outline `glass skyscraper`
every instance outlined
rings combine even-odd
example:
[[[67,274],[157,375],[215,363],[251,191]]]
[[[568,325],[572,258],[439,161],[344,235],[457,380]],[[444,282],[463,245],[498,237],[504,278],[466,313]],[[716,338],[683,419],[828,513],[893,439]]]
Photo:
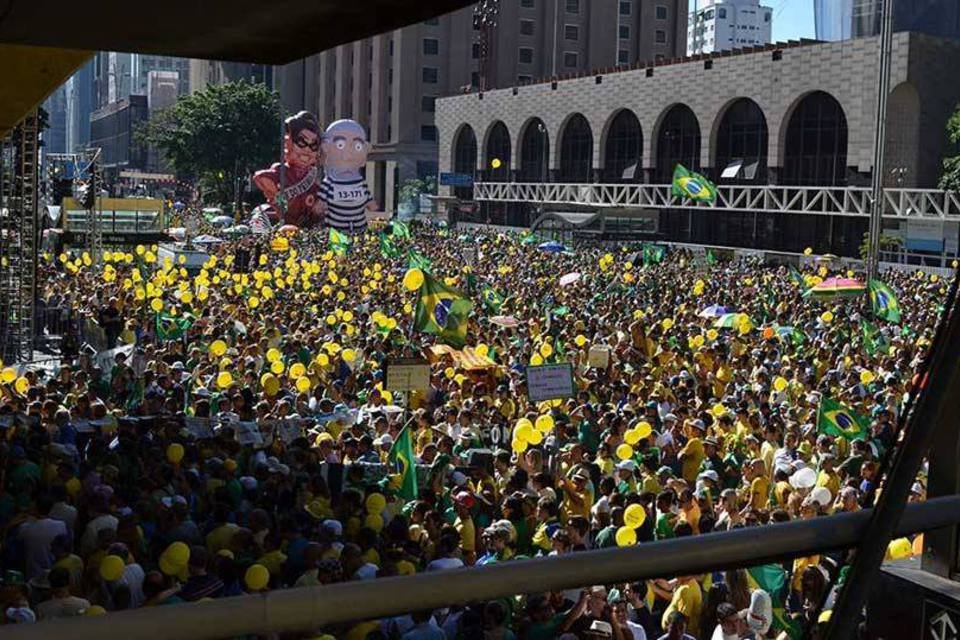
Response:
[[[817,39],[828,41],[876,35],[880,31],[881,0],[813,0],[816,32]],[[894,0],[893,32],[911,31],[949,38],[960,39],[960,3],[956,0]]]

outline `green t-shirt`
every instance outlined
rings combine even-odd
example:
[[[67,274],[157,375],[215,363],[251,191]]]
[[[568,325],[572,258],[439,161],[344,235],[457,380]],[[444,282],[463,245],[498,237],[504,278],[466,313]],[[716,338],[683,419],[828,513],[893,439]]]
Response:
[[[615,537],[617,529],[617,527],[611,525],[606,527],[599,532],[595,540],[595,544],[597,548],[608,548],[617,546]]]
[[[578,439],[581,444],[591,455],[595,455],[599,447],[599,439],[593,428],[593,424],[587,420],[582,420],[578,427]]]
[[[670,514],[666,513],[661,513],[657,518],[656,523],[655,534],[657,540],[668,539],[673,538],[675,535],[673,526],[670,521]]]
[[[561,613],[555,615],[548,621],[541,623],[533,623],[528,627],[526,636],[527,640],[552,640],[558,636],[557,631],[565,619],[566,614]]]

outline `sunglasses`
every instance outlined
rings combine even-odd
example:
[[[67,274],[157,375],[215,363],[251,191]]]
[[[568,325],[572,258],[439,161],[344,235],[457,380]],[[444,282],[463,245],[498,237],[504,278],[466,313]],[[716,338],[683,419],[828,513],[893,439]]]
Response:
[[[299,148],[308,148],[313,151],[319,150],[319,140],[315,140],[314,142],[309,142],[305,140],[302,137],[298,136],[294,138],[294,144]]]

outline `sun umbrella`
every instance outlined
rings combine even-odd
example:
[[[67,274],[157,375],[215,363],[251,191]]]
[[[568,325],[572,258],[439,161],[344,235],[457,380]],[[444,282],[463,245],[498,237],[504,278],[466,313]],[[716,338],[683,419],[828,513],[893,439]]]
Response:
[[[210,221],[210,223],[215,225],[222,226],[226,227],[231,225],[235,222],[232,217],[224,215],[214,216]]]
[[[236,225],[224,229],[223,233],[230,235],[247,235],[251,233],[250,227],[246,225]]]
[[[496,325],[507,328],[513,328],[519,326],[519,321],[513,316],[508,315],[504,316],[494,316],[490,318],[490,322]]]
[[[744,314],[734,313],[725,313],[717,318],[713,326],[716,328],[737,328],[745,319],[749,322],[749,317]]]
[[[289,224],[285,224],[278,229],[278,233],[292,236],[299,232],[299,228],[295,225]]]
[[[554,241],[549,241],[538,245],[538,249],[545,252],[552,253],[560,253],[566,250],[566,247],[561,243]]]
[[[173,208],[176,210],[181,210],[185,208],[186,206],[183,202],[179,201],[178,201],[173,204]]]
[[[866,288],[865,285],[856,279],[831,277],[814,286],[807,290],[803,295],[815,299],[829,299],[841,297],[856,297],[864,293]]]
[[[218,243],[223,242],[223,240],[214,236],[207,234],[203,234],[193,239],[193,244],[214,244]]]
[[[698,315],[702,318],[717,318],[727,314],[732,314],[733,309],[717,304],[713,304],[703,309]]]
[[[578,272],[572,272],[564,275],[560,277],[559,282],[560,286],[566,286],[572,284],[576,282],[581,278],[581,274]]]

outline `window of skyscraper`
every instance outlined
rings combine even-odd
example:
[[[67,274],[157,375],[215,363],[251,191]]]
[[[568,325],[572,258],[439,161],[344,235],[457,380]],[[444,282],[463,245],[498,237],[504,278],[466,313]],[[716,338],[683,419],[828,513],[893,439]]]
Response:
[[[517,84],[529,84],[532,80],[532,76],[528,75],[521,74],[517,76]]]
[[[518,51],[518,62],[524,64],[529,64],[533,62],[533,49],[528,47],[520,47]]]
[[[422,82],[430,84],[436,84],[438,81],[438,69],[433,67],[422,67]]]
[[[566,11],[569,13],[579,13],[580,3],[579,5],[579,0],[566,0]]]
[[[572,41],[577,41],[579,38],[579,27],[576,25],[564,25],[564,39]]]
[[[770,22],[771,18],[771,16],[770,12],[765,12],[764,15],[764,22]]]
[[[655,33],[655,39],[656,43],[660,43],[661,44],[666,43],[666,32],[662,30],[657,30]]]
[[[578,67],[578,52],[571,52],[567,51],[569,52],[564,52],[564,56],[563,58],[564,62],[564,66],[569,67]]]
[[[721,19],[726,19],[727,15],[726,8],[719,8],[718,11],[718,17]]]
[[[424,112],[435,112],[436,96],[421,96],[421,110]]]
[[[618,64],[624,65],[629,63],[629,51],[620,49],[618,52]]]
[[[630,38],[630,27],[627,25],[619,25],[619,37],[622,41]]]
[[[655,8],[655,15],[656,19],[661,20],[668,20],[668,8],[663,5],[657,5]]]
[[[425,26],[426,25],[431,26],[435,26],[439,24],[439,18],[435,17],[424,21]]]
[[[434,38],[426,38],[422,40],[423,52],[424,55],[438,55],[439,51],[439,41]]]
[[[632,9],[632,5],[630,1],[624,0],[619,1],[619,15],[631,15]]]
[[[524,8],[534,8],[535,4],[535,0],[521,0],[520,2],[520,6]]]
[[[480,44],[478,43],[473,43],[472,46],[472,58],[475,59],[479,59],[480,55]]]
[[[525,35],[534,35],[534,22],[531,20],[520,20],[520,34]]]
[[[426,141],[436,141],[437,137],[437,128],[433,125],[421,125],[421,140]]]

